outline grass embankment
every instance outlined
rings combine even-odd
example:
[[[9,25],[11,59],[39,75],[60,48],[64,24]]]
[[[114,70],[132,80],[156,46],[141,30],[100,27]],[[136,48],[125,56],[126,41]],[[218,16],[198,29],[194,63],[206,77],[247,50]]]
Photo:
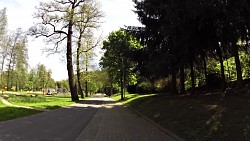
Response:
[[[11,103],[15,105],[19,105],[31,107],[35,108],[46,109],[54,109],[70,105],[76,102],[72,102],[71,99],[70,95],[66,94],[51,95],[47,95],[45,96],[39,95],[35,97],[31,97],[31,96],[27,94],[28,95],[17,96],[13,95],[9,95],[9,97],[7,100]]]
[[[33,97],[32,98],[30,94],[23,94],[16,96],[16,94],[12,94],[11,93],[7,94],[4,94],[8,96],[4,98],[12,104],[21,106],[25,106],[34,108],[43,109],[55,109],[70,105],[76,103],[71,101],[71,98],[69,94],[65,94],[49,95],[44,96],[40,94],[40,95]],[[12,119],[14,119],[31,115],[36,114],[42,112],[42,111],[30,109],[16,107],[8,106],[2,103],[0,99],[0,121],[4,121]]]
[[[127,95],[126,99],[123,103],[133,108],[144,115],[151,119],[163,127],[169,130],[179,136],[188,141],[220,141],[224,140],[233,141],[250,141],[250,97],[231,96],[223,98],[217,95],[198,96],[194,97],[188,97],[170,98],[163,95],[137,95],[133,94],[131,95]],[[115,96],[114,99],[119,99],[119,96]]]
[[[0,121],[5,121],[7,120],[19,118],[35,114],[42,112],[40,111],[29,109],[24,108],[12,107],[4,105],[0,100]]]

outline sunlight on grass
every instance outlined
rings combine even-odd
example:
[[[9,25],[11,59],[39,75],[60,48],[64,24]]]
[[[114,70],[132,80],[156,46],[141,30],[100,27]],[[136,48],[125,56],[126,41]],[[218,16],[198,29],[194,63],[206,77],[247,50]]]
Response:
[[[5,107],[5,106],[0,99],[0,107]]]
[[[29,94],[25,94],[21,96],[17,96],[13,95],[10,94],[8,99],[7,100],[11,103],[15,105],[27,106],[29,107],[45,109],[54,109],[70,105],[76,103],[71,101],[71,96],[68,94],[64,94],[50,95],[42,96],[44,95],[39,95],[35,97],[31,97]]]
[[[154,94],[146,94],[142,95],[136,94],[126,94],[125,96],[125,100],[120,102],[123,102],[121,103],[128,105],[128,106],[132,106],[135,105],[130,102],[135,101],[142,98],[151,97],[156,95]],[[117,94],[111,97],[112,98],[117,101],[120,101],[121,97],[120,94]]]
[[[5,105],[0,101],[0,121],[4,121],[8,120],[13,119],[24,117],[31,115],[38,114],[36,113],[41,113],[41,111],[34,110],[30,109],[20,108],[7,106]]]

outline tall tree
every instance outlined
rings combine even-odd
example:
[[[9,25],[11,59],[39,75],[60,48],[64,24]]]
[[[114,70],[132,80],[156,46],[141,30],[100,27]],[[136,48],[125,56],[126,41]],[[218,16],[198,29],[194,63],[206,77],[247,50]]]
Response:
[[[27,40],[26,39],[24,32],[23,33],[22,29],[18,28],[17,30],[10,35],[10,48],[8,49],[7,64],[7,89],[10,90],[13,85],[14,85],[16,81],[14,83],[15,78],[14,73],[15,73],[14,71],[16,67],[17,63],[18,55],[20,53],[24,53],[22,52],[18,52],[19,48],[26,45],[23,43]],[[25,53],[27,53],[26,50]]]
[[[99,9],[100,9],[100,5],[95,1],[86,1],[80,8],[78,12],[79,13],[81,13],[75,17],[81,21],[82,22],[76,22],[75,27],[76,30],[78,35],[77,48],[77,55],[76,57],[77,73],[78,91],[82,98],[84,97],[83,92],[81,80],[80,75],[81,77],[80,56],[83,51],[82,52],[83,45],[82,40],[88,40],[88,37],[90,33],[92,34],[94,33],[90,32],[91,30],[96,29],[99,27],[100,22],[100,18],[104,16],[103,15]],[[87,94],[86,91],[85,93]],[[86,68],[87,70],[87,67]]]
[[[134,62],[132,61],[131,57],[135,51],[136,50],[140,49],[141,47],[140,43],[133,37],[129,34],[127,33],[123,30],[119,30],[109,34],[108,40],[107,40],[103,42],[103,50],[105,50],[104,57],[103,55],[101,64],[103,68],[107,68],[108,73],[114,77],[116,77],[119,81],[121,96],[121,100],[124,100],[125,88],[128,81],[129,75],[132,73],[135,66]]]
[[[77,87],[74,78],[73,62],[72,53],[72,42],[73,28],[76,22],[84,22],[80,20],[76,18],[75,18],[78,13],[78,9],[83,5],[86,0],[53,0],[50,2],[40,2],[40,4],[37,8],[37,13],[35,13],[35,18],[39,19],[42,21],[35,26],[31,28],[30,29],[30,34],[39,37],[41,36],[48,37],[48,41],[53,42],[55,43],[55,47],[51,50],[58,52],[59,43],[60,45],[65,39],[66,41],[66,56],[68,75],[69,79],[69,84],[71,93],[71,97],[72,101],[77,101],[79,100],[77,92]]]
[[[1,75],[0,82],[0,88],[4,87],[3,86],[3,75],[5,60],[7,56],[8,43],[9,41],[7,36],[6,35],[7,18],[6,12],[6,8],[5,8],[1,10],[0,11],[0,52],[1,62],[1,66],[0,70],[1,68],[0,75]]]
[[[1,37],[5,34],[6,34],[7,19],[6,10],[6,8],[4,8],[0,10],[0,37]]]
[[[16,91],[18,91],[20,89],[25,89],[26,85],[26,84],[28,81],[27,75],[28,71],[28,50],[26,44],[26,38],[25,38],[18,44],[17,45],[16,49],[17,51],[16,68],[15,67],[16,78],[15,76],[16,82]]]

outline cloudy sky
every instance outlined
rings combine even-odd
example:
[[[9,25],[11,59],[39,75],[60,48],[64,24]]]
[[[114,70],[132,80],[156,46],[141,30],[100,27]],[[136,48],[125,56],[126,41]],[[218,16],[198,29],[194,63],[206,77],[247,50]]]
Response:
[[[134,9],[132,0],[99,0],[102,6],[102,10],[106,16],[103,18],[104,24],[103,22],[101,29],[100,27],[100,32],[102,32],[104,37],[108,36],[110,32],[117,30],[125,25],[132,25],[136,26],[141,25],[137,19],[137,17],[131,9]],[[20,27],[24,30],[26,30],[33,25],[34,21],[32,17],[33,13],[36,11],[35,8],[39,3],[39,0],[0,0],[0,9],[7,7],[8,25],[8,30],[14,30]],[[29,38],[28,48],[29,50],[29,63],[31,68],[36,66],[38,64],[46,64],[47,68],[51,69],[53,73],[52,77],[56,80],[66,79],[67,77],[66,63],[62,61],[60,55],[53,55],[47,56],[47,54],[40,51],[46,46],[42,39],[37,39]]]

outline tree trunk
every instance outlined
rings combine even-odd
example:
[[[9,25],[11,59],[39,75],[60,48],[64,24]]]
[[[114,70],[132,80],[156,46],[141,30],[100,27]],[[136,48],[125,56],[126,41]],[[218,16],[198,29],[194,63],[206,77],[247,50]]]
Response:
[[[123,80],[123,75],[121,70],[120,78],[120,82],[121,94],[121,100],[124,100],[124,92],[123,94],[124,90],[123,92],[124,87]]]
[[[3,72],[4,68],[5,60],[6,56],[4,53],[2,56],[1,70],[1,75],[0,73],[1,76],[0,85],[1,83],[0,88],[2,89],[4,87],[3,80],[3,74],[4,70]]]
[[[206,86],[208,85],[208,80],[207,75],[208,77],[207,70],[207,65],[205,55],[203,57],[203,65],[205,78]]]
[[[126,81],[127,83],[125,76],[126,76],[123,68],[123,99],[127,98],[126,97]]]
[[[111,82],[110,94],[112,97],[113,93],[113,83]]]
[[[241,65],[238,52],[238,47],[235,43],[232,48],[233,53],[235,61],[237,74],[237,84],[239,87],[242,83],[242,74]]]
[[[180,70],[180,93],[184,93],[185,91],[185,75],[184,77],[185,73],[184,71],[184,67],[185,66],[181,65]]]
[[[86,59],[85,57],[86,63],[85,61],[86,65],[85,63],[86,67],[86,70],[85,68],[86,74],[85,87],[85,93],[87,98],[88,96],[88,83],[87,79],[88,73],[88,55],[86,51]]]
[[[231,74],[228,62],[228,58],[226,61],[227,62],[227,66],[228,70],[227,68],[228,74],[228,78],[230,82],[231,80]]]
[[[171,89],[171,93],[172,95],[176,95],[177,91],[176,78],[176,69],[174,65],[172,68],[173,69],[172,72],[172,82],[171,87],[172,85]]]
[[[221,71],[221,88],[223,92],[225,89],[225,77],[224,66],[223,62],[222,53],[220,47],[218,47],[217,50],[218,56],[220,61]]]
[[[71,93],[71,97],[72,101],[79,101],[79,98],[77,93],[77,89],[74,79],[74,75],[72,59],[72,37],[73,31],[72,33],[73,21],[74,9],[75,5],[73,4],[72,6],[70,18],[68,27],[67,42],[67,51],[66,55],[67,59],[67,67],[69,80],[69,84]]]
[[[13,64],[14,60],[13,55],[14,57],[13,53],[14,55],[14,48],[16,45],[16,43],[15,43],[12,48],[11,50],[10,57],[8,65],[7,76],[7,89],[9,92],[10,88],[10,83],[11,79],[10,78],[10,73],[13,72],[13,66],[10,66]]]
[[[228,76],[228,80],[231,81],[231,74],[230,69],[228,63],[228,58],[227,61],[227,68]]]
[[[86,97],[90,96],[88,94],[88,81],[86,79],[85,84],[85,93]]]
[[[80,71],[80,63],[79,59],[80,55],[80,49],[82,44],[81,43],[82,35],[81,33],[78,39],[77,55],[77,61],[76,59],[77,67],[77,74],[78,88],[78,94],[82,97],[80,98],[84,98],[84,94],[83,93],[81,80]]]
[[[190,67],[191,75],[190,73],[191,77],[191,84],[192,88],[191,91],[191,95],[194,95],[195,93],[195,80],[194,71],[194,67],[193,60],[191,60],[190,63]]]

